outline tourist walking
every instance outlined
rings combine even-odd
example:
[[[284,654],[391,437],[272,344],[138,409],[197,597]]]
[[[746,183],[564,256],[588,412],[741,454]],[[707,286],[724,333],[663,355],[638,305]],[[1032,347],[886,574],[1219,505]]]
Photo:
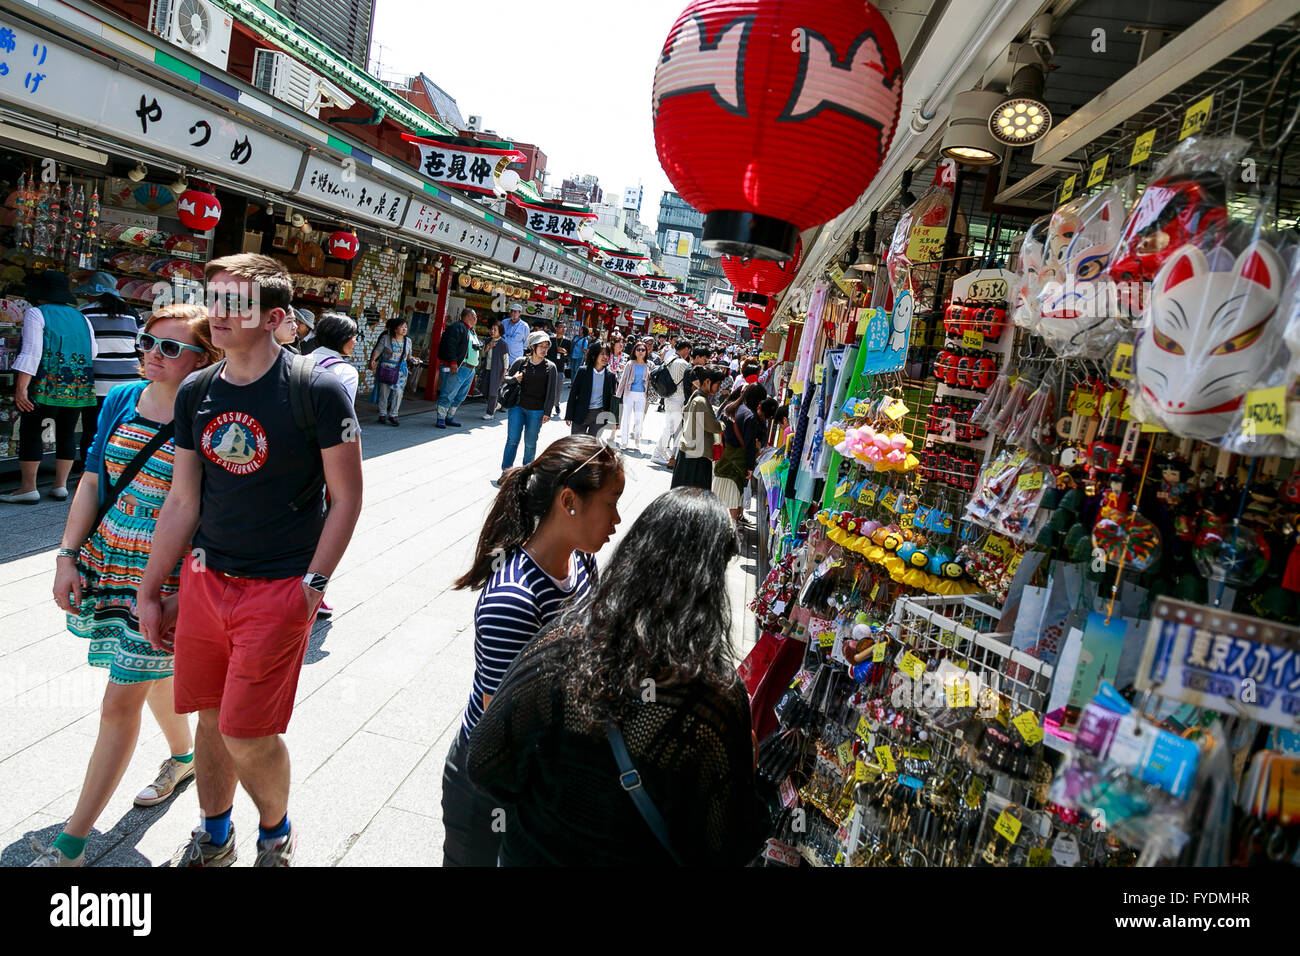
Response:
[[[766,836],[766,817],[755,790],[756,755],[747,693],[735,670],[726,572],[737,550],[725,510],[712,494],[682,487],[655,498],[627,532],[588,601],[571,604],[520,652],[468,739],[468,775],[481,794],[479,806],[503,808],[506,819],[499,858],[505,866],[742,866],[754,857]]]
[[[609,351],[605,346],[597,342],[588,347],[584,363],[575,377],[571,387],[565,418],[566,424],[570,426],[573,434],[584,434],[596,436],[602,428],[609,426],[614,419],[612,413],[615,388],[614,374],[608,368]]]
[[[642,436],[642,428],[646,411],[649,377],[652,367],[648,361],[649,347],[645,342],[638,342],[633,349],[633,353],[620,375],[615,394],[621,402],[620,444],[623,449],[630,447],[639,453]]]
[[[721,458],[714,467],[712,490],[730,511],[733,520],[739,529],[743,515],[743,495],[756,463],[758,451],[761,443],[759,407],[766,397],[765,389],[759,384],[744,385],[739,395],[725,407],[722,414],[724,447]]]
[[[31,277],[25,294],[30,305],[23,317],[21,349],[11,366],[16,373],[14,403],[20,415],[19,432],[20,487],[15,493],[0,495],[0,503],[38,504],[37,475],[44,453],[46,422],[53,422],[55,441],[55,475],[49,498],[67,500],[66,483],[76,457],[75,429],[83,410],[97,407],[92,364],[98,353],[93,325],[88,317],[74,308],[76,302],[67,274],[48,269]]]
[[[522,308],[517,304],[510,307],[509,314],[502,331],[502,336],[507,346],[509,363],[512,363],[522,357],[524,353],[526,340],[530,332],[529,326],[522,318]]]
[[[468,393],[477,368],[481,346],[474,329],[477,322],[477,314],[473,309],[464,308],[457,322],[449,325],[441,336],[438,352],[440,381],[437,402],[437,428],[460,427],[462,423],[455,419],[455,415]]]
[[[675,388],[671,395],[665,396],[663,403],[665,419],[662,431],[652,460],[656,463],[670,467],[674,466],[677,444],[680,438],[682,423],[682,414],[689,386],[685,379],[690,368],[688,360],[692,347],[688,339],[679,339],[675,345],[675,354],[665,364]]]
[[[623,336],[616,329],[611,334],[609,342],[609,369],[614,378],[616,386],[629,359],[625,351],[625,342]],[[611,409],[614,420],[614,428],[612,440],[617,442],[621,422],[622,408],[622,400],[617,394],[617,389]]]
[[[355,321],[345,314],[336,312],[324,312],[316,322],[314,337],[318,347],[311,353],[318,368],[327,369],[340,380],[351,402],[354,406],[359,382],[359,372],[350,362],[358,336],[358,327]]]
[[[137,599],[141,632],[155,649],[175,648],[175,702],[177,713],[199,712],[195,743],[196,783],[202,820],[173,862],[183,866],[229,866],[236,858],[231,812],[237,782],[248,792],[260,815],[256,866],[290,866],[298,837],[288,815],[290,757],[281,736],[288,728],[300,671],[317,609],[353,532],[362,504],[361,446],[350,402],[338,377],[311,366],[310,357],[292,357],[274,342],[274,330],[288,319],[293,283],[285,267],[270,257],[249,253],[215,259],[204,268],[209,290],[225,308],[211,320],[213,343],[226,352],[223,363],[189,377],[177,394],[174,481],[160,515]],[[192,543],[193,551],[182,567],[174,642],[168,639],[159,597],[163,584]]]
[[[140,364],[136,350],[136,338],[144,324],[140,314],[120,298],[117,291],[117,281],[109,272],[94,272],[87,283],[74,290],[79,297],[92,299],[79,309],[90,321],[94,334],[97,350],[93,365],[93,373],[96,404],[81,409],[81,436],[78,461],[83,464],[96,435],[99,413],[109,392],[118,385],[140,381]]]
[[[91,830],[123,778],[138,741],[142,711],[147,703],[165,737],[170,754],[162,762],[157,778],[134,798],[137,806],[153,806],[167,799],[195,771],[189,720],[175,712],[173,696],[173,658],[169,650],[154,648],[142,637],[137,612],[137,592],[152,544],[157,516],[171,485],[174,458],[173,415],[176,391],[189,373],[220,360],[220,354],[212,345],[206,309],[201,305],[172,305],[156,310],[139,336],[143,380],[116,386],[105,399],[98,430],[71,505],[56,558],[53,600],[67,615],[67,630],[87,641],[89,665],[109,670],[95,744],[74,811],[49,848],[32,841],[38,856],[30,866],[82,866]],[[174,622],[179,567],[171,566],[161,586],[165,621]]]
[[[580,600],[595,582],[596,566],[593,555],[609,540],[619,522],[618,504],[625,482],[621,460],[609,444],[589,436],[567,436],[551,444],[535,462],[507,470],[482,530],[471,567],[455,584],[456,589],[482,589],[475,610],[475,667],[468,703],[445,763],[442,793],[444,866],[497,866],[503,823],[497,811],[501,804],[482,795],[465,771],[470,735],[488,707],[517,653],[570,602]]]
[[[402,402],[409,366],[421,364],[420,360],[412,357],[412,344],[408,337],[409,326],[405,318],[397,317],[386,322],[385,332],[380,335],[372,351],[368,367],[374,374],[376,385],[371,399],[379,408],[379,424],[398,426],[397,416]]]
[[[502,335],[502,322],[493,319],[489,324],[489,338],[484,345],[483,356],[481,363],[483,369],[482,377],[487,405],[483,420],[494,420],[498,400],[498,393],[509,362],[509,347]]]
[[[713,475],[713,451],[715,442],[720,442],[723,428],[714,412],[711,402],[726,375],[726,370],[715,365],[695,369],[696,388],[685,407],[683,417],[683,432],[670,487],[690,486],[707,491],[711,490]]]
[[[551,419],[550,411],[558,404],[560,374],[555,364],[546,358],[551,341],[545,332],[536,331],[529,334],[525,356],[515,361],[506,374],[515,378],[521,385],[519,401],[508,411],[508,426],[502,465],[503,472],[513,466],[521,437],[523,441],[523,465],[529,464],[536,455],[536,445],[541,426]]]

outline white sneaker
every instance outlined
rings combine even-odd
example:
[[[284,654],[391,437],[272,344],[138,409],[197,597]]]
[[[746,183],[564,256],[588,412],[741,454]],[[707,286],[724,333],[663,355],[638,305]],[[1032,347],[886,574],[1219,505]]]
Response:
[[[52,845],[47,847],[34,837],[30,837],[30,846],[37,855],[28,866],[33,867],[83,867],[85,855],[84,849],[76,858],[69,858],[61,851]]]
[[[195,765],[193,759],[188,763],[176,760],[170,756],[161,763],[157,778],[136,796],[134,802],[136,806],[149,807],[163,802],[170,797],[178,785],[195,774]]]
[[[483,420],[494,420],[494,414],[484,413],[482,417]]]

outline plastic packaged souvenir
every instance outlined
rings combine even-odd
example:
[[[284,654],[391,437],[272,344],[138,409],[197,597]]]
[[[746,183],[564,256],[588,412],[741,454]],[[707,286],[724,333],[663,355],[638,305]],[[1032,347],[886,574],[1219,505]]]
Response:
[[[1106,270],[1113,250],[1123,231],[1125,213],[1121,190],[1113,183],[1094,195],[1081,197],[1058,208],[1052,215],[1045,242],[1038,298],[1039,318],[1038,331],[1050,347],[1061,357],[1102,359],[1107,356],[1124,330],[1117,317],[1114,287]]]
[[[1216,442],[1225,439],[1239,422],[1246,392],[1255,386],[1261,372],[1281,348],[1281,324],[1273,321],[1282,297],[1285,275],[1281,259],[1268,240],[1254,234],[1246,246],[1235,251],[1229,241],[1205,251],[1192,244],[1185,245],[1165,262],[1151,286],[1146,325],[1137,336],[1133,364],[1136,390],[1132,402],[1133,415],[1143,422],[1157,423],[1178,436]]]
[[[1040,286],[1040,277],[1044,261],[1044,252],[1050,217],[1045,216],[1035,221],[1028,229],[1022,241],[1019,258],[1019,268],[1012,315],[1014,324],[1033,332],[1037,331],[1040,317],[1038,297]]]
[[[951,185],[940,182],[943,166],[936,172],[935,183],[910,207],[899,218],[885,259],[891,288],[896,296],[904,290],[910,291],[919,301],[924,290],[913,271],[913,265],[932,261],[940,257],[951,212],[953,193]],[[965,217],[958,211],[956,226],[958,233],[965,234]]]

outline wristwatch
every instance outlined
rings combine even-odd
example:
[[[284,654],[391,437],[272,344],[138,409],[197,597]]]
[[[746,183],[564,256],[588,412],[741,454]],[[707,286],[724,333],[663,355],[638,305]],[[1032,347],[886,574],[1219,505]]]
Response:
[[[329,578],[324,575],[312,572],[309,572],[303,576],[302,582],[309,588],[323,594],[329,582]]]

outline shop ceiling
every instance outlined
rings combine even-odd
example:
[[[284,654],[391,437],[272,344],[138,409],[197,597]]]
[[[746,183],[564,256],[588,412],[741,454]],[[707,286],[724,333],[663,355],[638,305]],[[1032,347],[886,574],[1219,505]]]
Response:
[[[1133,137],[1153,127],[1175,126],[1174,137],[1159,136],[1166,149],[1175,136],[1186,108],[1206,93],[1217,90],[1209,133],[1256,134],[1269,87],[1290,50],[1300,44],[1295,18],[1300,15],[1300,0],[1057,0],[1044,3],[1015,2],[1015,0],[886,0],[877,4],[898,34],[906,68],[903,102],[895,144],[872,185],[853,208],[804,239],[810,254],[777,308],[784,309],[798,289],[806,292],[851,242],[853,231],[864,229],[871,210],[882,210],[877,235],[886,239],[904,168],[916,170],[912,191],[918,194],[926,187],[954,93],[981,85],[1004,88],[1012,41],[1025,40],[1031,21],[1042,12],[1052,15],[1052,68],[1046,78],[1044,97],[1054,117],[1053,129],[1035,147],[1008,150],[1007,160],[992,172],[998,177],[996,203],[1019,208],[1027,215],[1051,209],[1064,176],[1109,151],[1114,163],[1127,164]],[[1280,84],[1268,113],[1283,112],[1283,125],[1300,97],[1300,68],[1293,91]],[[1282,183],[1300,194],[1300,148],[1284,157]],[[1294,217],[1300,215],[1300,195],[1283,204]]]

